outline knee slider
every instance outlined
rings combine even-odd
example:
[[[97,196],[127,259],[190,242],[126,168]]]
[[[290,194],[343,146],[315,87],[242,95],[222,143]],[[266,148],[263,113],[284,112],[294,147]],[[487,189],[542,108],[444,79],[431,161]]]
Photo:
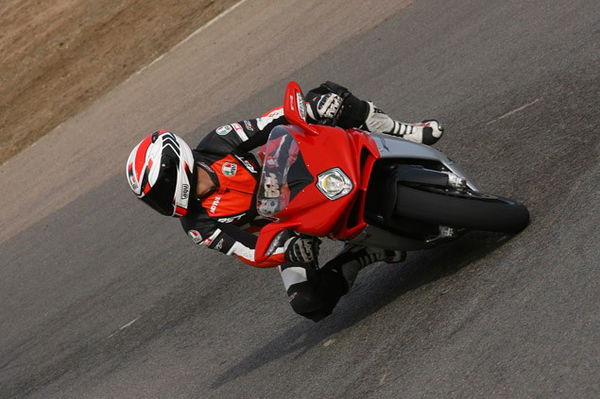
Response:
[[[306,315],[320,310],[324,306],[324,302],[320,295],[316,291],[312,284],[308,282],[302,282],[291,286],[288,290],[289,301],[292,308],[297,314]]]

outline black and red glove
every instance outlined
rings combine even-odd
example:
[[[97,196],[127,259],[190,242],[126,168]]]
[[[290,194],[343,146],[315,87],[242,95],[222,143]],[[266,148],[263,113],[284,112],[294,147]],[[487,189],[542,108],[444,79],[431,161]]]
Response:
[[[321,242],[322,241],[315,237],[301,236],[294,236],[286,241],[285,246],[285,256],[286,260],[292,263],[312,263],[318,261],[319,247]]]

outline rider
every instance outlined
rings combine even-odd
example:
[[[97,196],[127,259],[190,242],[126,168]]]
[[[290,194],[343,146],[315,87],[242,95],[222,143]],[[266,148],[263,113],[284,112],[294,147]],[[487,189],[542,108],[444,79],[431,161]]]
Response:
[[[257,215],[255,194],[260,174],[260,165],[257,161],[257,149],[265,144],[272,129],[278,125],[287,124],[282,106],[261,117],[221,126],[207,134],[194,151],[178,136],[168,131],[158,131],[142,140],[132,151],[127,162],[127,180],[136,196],[162,214],[179,218],[185,231],[194,243],[235,256],[252,266],[278,266],[292,307],[296,313],[317,321],[330,314],[340,298],[352,285],[359,270],[367,265],[378,261],[397,262],[403,260],[403,252],[346,245],[340,254],[319,269],[317,259],[320,240],[290,232],[268,260],[258,265],[254,260],[254,252],[257,240],[256,232],[270,221]],[[329,81],[306,93],[308,123],[330,123],[336,120],[336,125],[343,128],[359,128],[369,132],[383,133],[430,145],[438,141],[444,132],[438,121],[430,120],[414,124],[395,121],[371,102],[360,100],[344,87]]]

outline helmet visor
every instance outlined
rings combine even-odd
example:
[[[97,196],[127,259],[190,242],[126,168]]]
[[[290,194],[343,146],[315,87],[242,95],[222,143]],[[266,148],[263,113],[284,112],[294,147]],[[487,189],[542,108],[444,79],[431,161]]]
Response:
[[[168,155],[161,156],[161,165],[157,180],[147,193],[140,199],[160,213],[169,216],[174,215],[174,198],[176,189],[178,172],[178,165],[175,159]],[[142,188],[147,184],[147,172],[142,181]]]

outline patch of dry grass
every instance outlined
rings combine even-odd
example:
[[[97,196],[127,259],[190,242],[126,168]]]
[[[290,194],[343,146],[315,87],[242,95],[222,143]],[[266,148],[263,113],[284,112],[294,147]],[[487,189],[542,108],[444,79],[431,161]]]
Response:
[[[112,0],[100,1],[78,0],[3,0],[0,10],[0,164],[77,112],[177,43],[199,27],[236,2],[238,0]]]

